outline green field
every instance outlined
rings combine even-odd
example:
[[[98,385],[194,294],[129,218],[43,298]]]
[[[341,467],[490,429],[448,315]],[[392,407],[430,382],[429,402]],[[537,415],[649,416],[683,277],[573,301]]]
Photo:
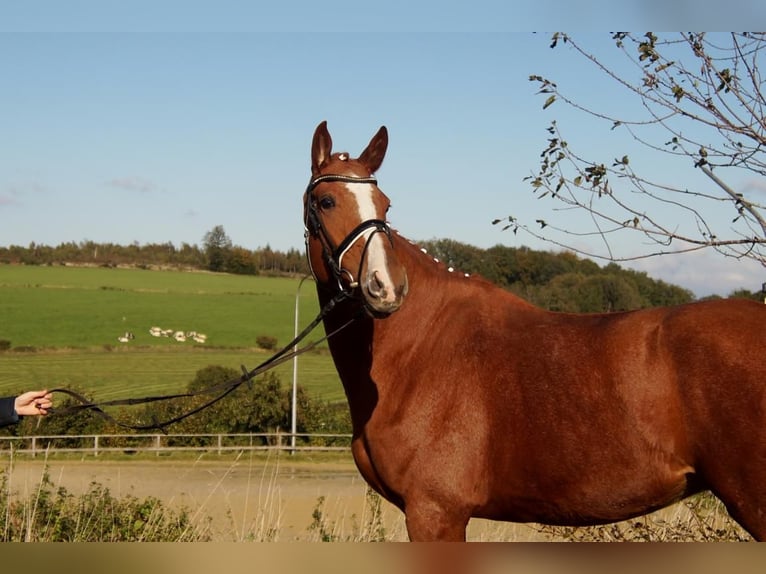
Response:
[[[280,347],[293,339],[295,302],[299,279],[246,276],[193,272],[51,266],[47,267],[0,265],[0,340],[10,341],[12,350],[0,354],[0,394],[10,394],[32,388],[74,387],[91,393],[99,400],[181,391],[200,368],[212,364],[251,369],[270,355],[256,346],[257,336],[275,336]],[[343,400],[343,391],[327,352],[311,352],[298,358],[298,382],[315,396],[329,401]],[[307,280],[299,293],[299,330],[316,317],[318,306],[313,284]],[[154,337],[148,331],[154,327],[207,334],[205,344]],[[284,386],[292,385],[292,361],[276,368]],[[117,341],[127,331],[136,336],[126,344]],[[324,332],[320,326],[307,340],[317,340]]]

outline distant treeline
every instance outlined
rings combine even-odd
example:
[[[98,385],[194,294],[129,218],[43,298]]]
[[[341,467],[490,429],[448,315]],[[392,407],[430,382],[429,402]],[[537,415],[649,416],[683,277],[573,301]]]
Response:
[[[434,256],[449,265],[466,272],[480,274],[496,284],[513,292],[534,304],[554,311],[573,312],[607,312],[679,304],[694,301],[695,297],[691,291],[650,277],[644,272],[625,269],[614,263],[603,266],[569,252],[536,251],[525,247],[513,248],[498,245],[488,249],[482,249],[447,239],[423,241],[421,246]],[[763,301],[765,295],[760,291],[750,291],[741,287],[727,296]],[[720,298],[716,295],[707,298]]]
[[[613,263],[602,266],[571,253],[538,251],[523,247],[495,246],[487,250],[448,239],[421,241],[421,246],[444,263],[462,271],[479,275],[539,306],[556,311],[575,312],[606,312],[685,303],[695,300],[693,293],[684,288],[651,278],[646,273],[625,269]],[[136,243],[125,246],[86,241],[79,243],[69,242],[53,247],[38,245],[0,247],[0,262],[39,265],[71,264],[108,266],[167,267],[186,269],[204,269],[241,274],[286,275],[302,275],[310,273],[303,250],[292,249],[286,252],[274,251],[269,246],[253,250],[225,243],[200,247],[183,243],[178,248],[171,243],[140,245]],[[728,295],[762,300],[763,294],[742,289]]]
[[[205,269],[240,274],[304,274],[309,272],[303,251],[292,249],[285,253],[273,250],[268,246],[252,250],[237,246],[209,248],[183,243],[178,248],[172,243],[159,243],[120,245],[109,243],[96,243],[91,241],[61,243],[55,247],[33,243],[26,247],[14,245],[0,248],[0,262],[34,265],[55,265],[59,264],[94,265],[109,267],[124,266],[190,269]]]

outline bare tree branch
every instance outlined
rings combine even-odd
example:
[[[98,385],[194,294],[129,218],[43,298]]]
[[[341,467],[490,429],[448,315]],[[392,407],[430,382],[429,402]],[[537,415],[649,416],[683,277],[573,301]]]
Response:
[[[549,135],[538,170],[525,179],[539,199],[553,202],[533,224],[508,216],[493,223],[596,259],[626,261],[711,248],[726,256],[753,259],[766,266],[766,216],[763,205],[730,183],[746,173],[758,179],[766,175],[766,136],[765,103],[758,58],[766,45],[765,33],[734,33],[730,34],[680,33],[662,39],[651,32],[639,37],[628,33],[613,33],[612,40],[625,59],[626,67],[608,67],[606,58],[593,55],[569,35],[555,33],[550,46],[568,45],[617,90],[634,98],[633,112],[628,108],[629,98],[624,98],[627,117],[618,117],[569,96],[554,82],[537,74],[530,77],[545,100],[543,108],[552,110],[562,105],[608,127],[607,133],[623,131],[640,149],[676,158],[680,170],[701,171],[715,188],[697,177],[691,189],[660,181],[646,164],[635,169],[627,153],[618,153],[609,158],[586,158],[575,152],[554,120],[547,131]],[[640,235],[644,239],[627,243],[632,249],[626,254],[624,235]],[[599,239],[595,247],[583,245],[585,239]]]

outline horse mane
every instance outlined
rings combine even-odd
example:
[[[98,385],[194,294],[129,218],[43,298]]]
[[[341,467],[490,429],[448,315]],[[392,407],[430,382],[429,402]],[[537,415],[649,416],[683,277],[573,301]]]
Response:
[[[397,229],[392,229],[392,236],[395,240],[395,248],[399,256],[405,255],[407,262],[405,266],[409,273],[415,272],[424,274],[426,278],[438,281],[440,288],[452,289],[457,288],[478,289],[486,291],[495,291],[503,297],[508,299],[520,306],[538,309],[536,306],[515,294],[499,286],[478,273],[468,273],[452,266],[429,253],[426,249],[403,235]]]

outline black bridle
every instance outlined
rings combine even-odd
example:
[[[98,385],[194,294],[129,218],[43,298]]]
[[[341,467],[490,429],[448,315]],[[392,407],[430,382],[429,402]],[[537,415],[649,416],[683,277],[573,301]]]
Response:
[[[377,185],[377,180],[373,177],[359,177],[336,174],[327,174],[312,178],[308,185],[305,193],[306,199],[305,236],[307,255],[312,274],[316,279],[316,274],[311,263],[309,248],[309,240],[311,236],[318,237],[322,245],[323,257],[333,276],[336,281],[341,292],[350,292],[344,285],[343,279],[347,279],[349,289],[354,290],[359,284],[358,279],[361,275],[364,261],[370,241],[376,233],[384,233],[392,244],[390,225],[385,220],[374,218],[363,221],[359,224],[335,247],[323,224],[317,199],[314,193],[315,188],[323,183],[337,182],[357,184],[361,183]],[[367,237],[359,263],[356,280],[353,274],[342,266],[342,259],[345,254],[365,233],[369,229],[374,230]]]

